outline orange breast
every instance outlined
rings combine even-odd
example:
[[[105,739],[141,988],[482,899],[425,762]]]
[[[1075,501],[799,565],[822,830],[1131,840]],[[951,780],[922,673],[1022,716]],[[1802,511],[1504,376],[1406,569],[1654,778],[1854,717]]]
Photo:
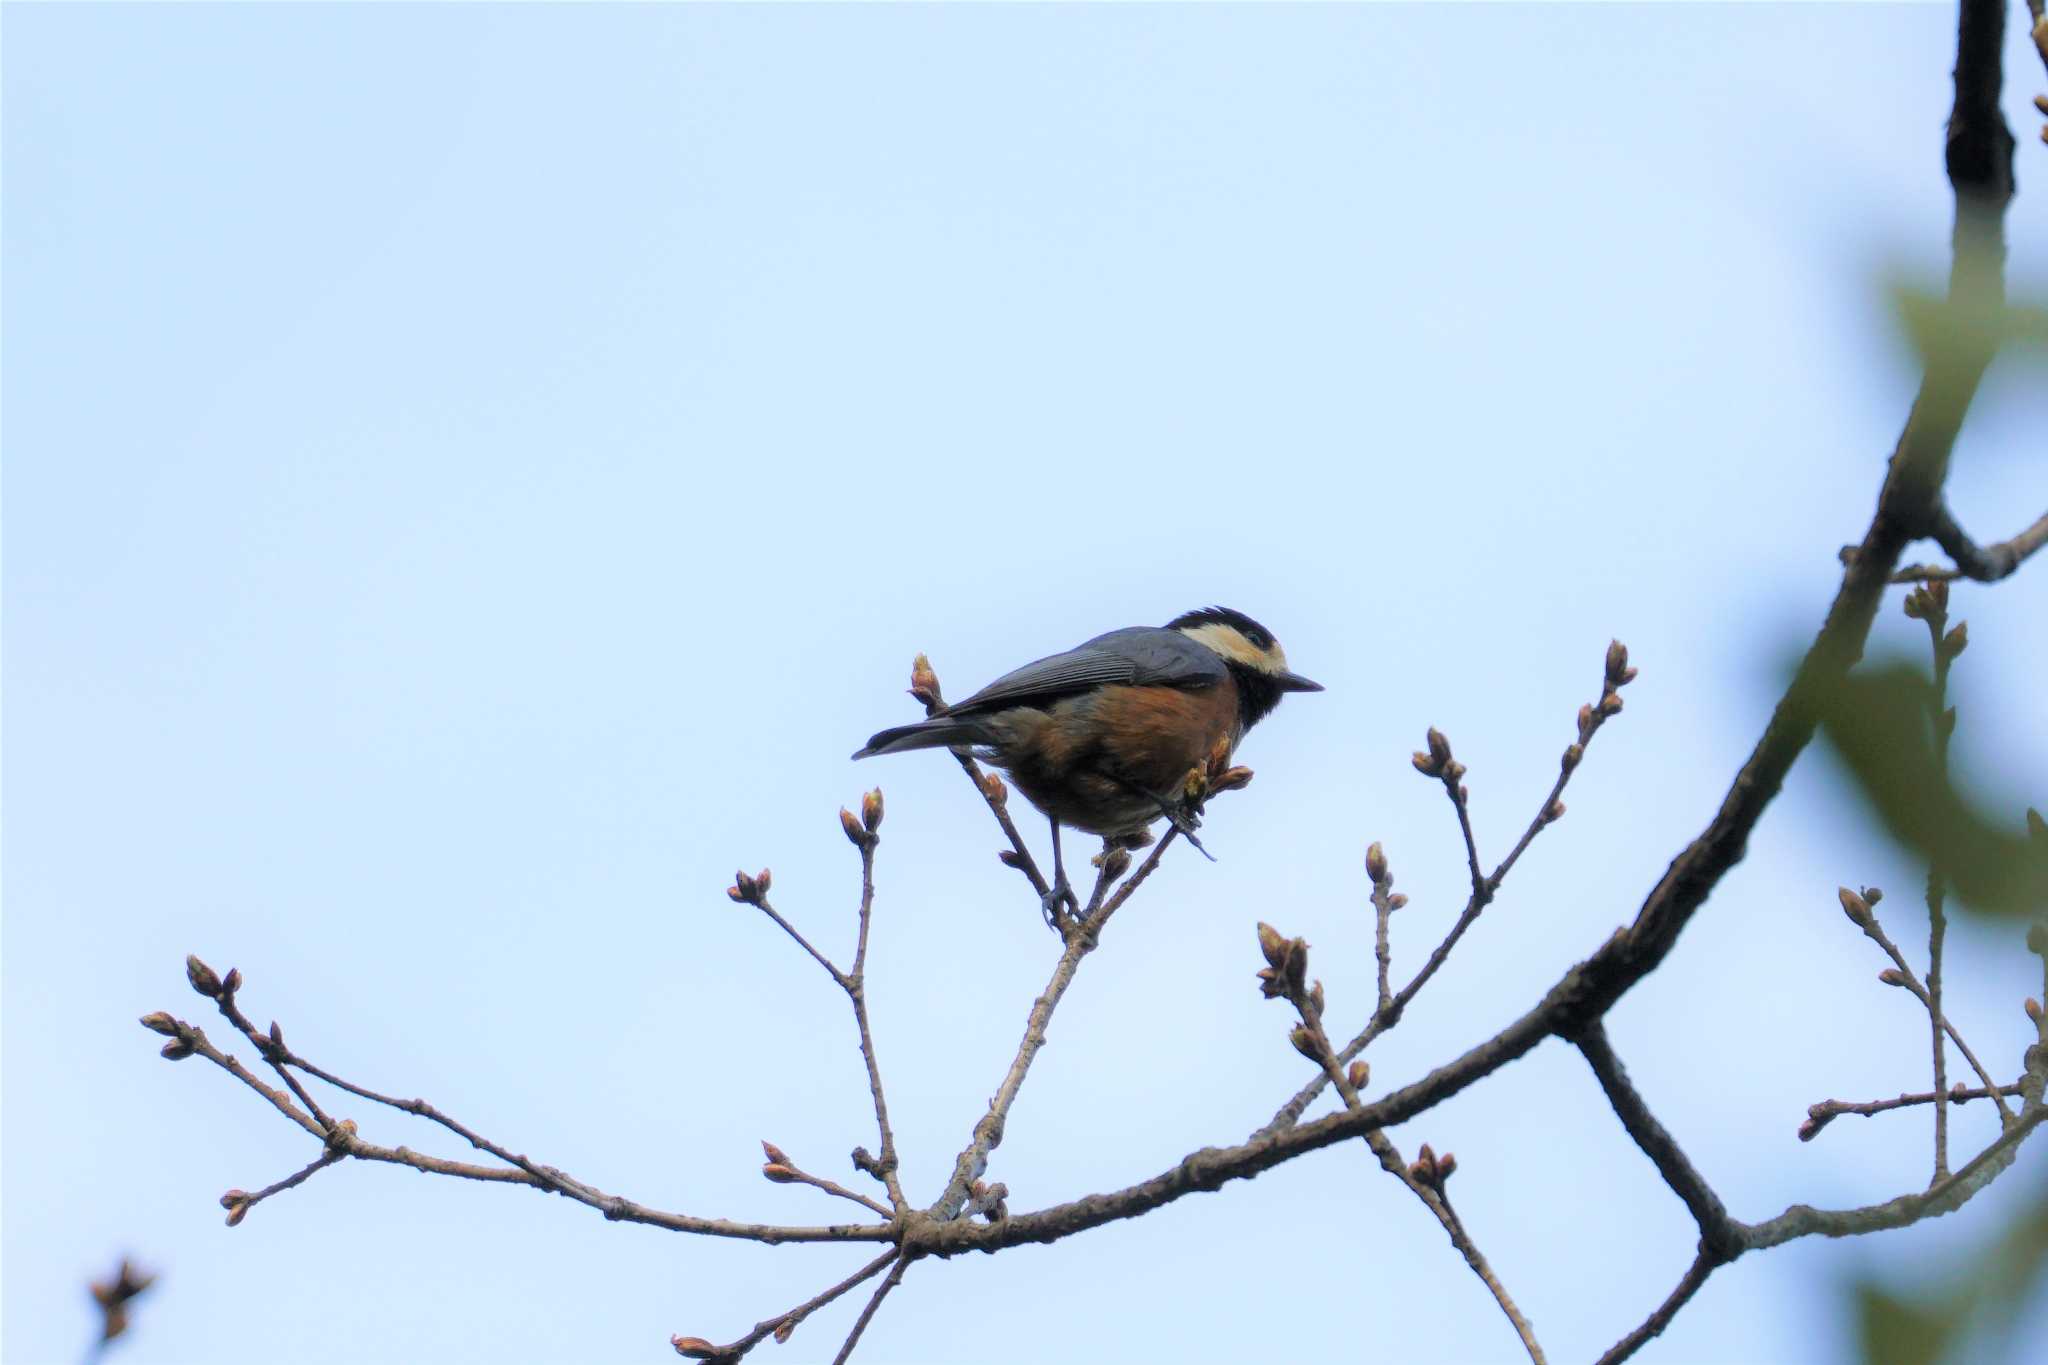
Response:
[[[1233,750],[1239,736],[1236,687],[1227,681],[1208,688],[1184,689],[1154,686],[1112,686],[1103,688],[1096,697],[1096,717],[1103,746],[1102,766],[1147,791],[1163,795],[1175,792],[1190,769],[1204,766],[1214,746],[1225,739]]]

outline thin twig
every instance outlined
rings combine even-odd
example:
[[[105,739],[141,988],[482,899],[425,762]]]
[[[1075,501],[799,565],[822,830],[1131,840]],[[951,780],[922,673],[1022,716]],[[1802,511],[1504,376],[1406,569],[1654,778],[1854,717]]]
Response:
[[[899,1255],[885,1278],[861,1311],[839,1351],[834,1357],[833,1365],[843,1365],[849,1359],[861,1336],[886,1297],[902,1280],[907,1270],[908,1258]]]
[[[845,988],[848,978],[834,963],[817,949],[782,915],[770,903],[765,892],[750,902],[763,912],[828,973],[835,983]]]
[[[222,1205],[228,1210],[230,1226],[238,1224],[249,1209],[276,1194],[295,1187],[311,1177],[314,1173],[343,1159],[344,1153],[340,1150],[331,1147],[322,1152],[321,1156],[298,1171],[262,1189],[252,1192],[232,1190],[222,1197]]]
[[[1040,870],[1022,835],[1008,812],[1006,797],[999,794],[1007,789],[995,784],[1001,781],[995,774],[986,773],[966,749],[953,749],[952,753],[991,811],[1011,845],[1011,857],[1004,860],[1024,874],[1042,903],[1051,896],[1052,887]]]
[[[1114,913],[1152,873],[1179,831],[1170,826],[1148,855],[1107,900],[1067,936],[1066,945],[1045,988],[1032,1007],[1019,1049],[985,1116],[976,1126],[969,1144],[959,1153],[950,1182],[928,1212],[941,1221],[957,1217],[975,1180],[985,1173],[989,1154],[1001,1143],[1008,1113],[1037,1054],[1046,1041],[1048,1024],[1084,958],[1098,946],[1100,933]]]
[[[284,1061],[281,1045],[281,1032],[274,1037],[259,1032],[237,1004],[237,990],[224,988],[215,1000],[221,1014],[247,1038],[276,1074],[283,1080],[314,1120],[324,1130],[331,1130],[334,1122],[293,1075]],[[239,973],[231,971],[227,979],[239,986]]]
[[[1447,960],[1449,955],[1500,889],[1513,867],[1544,827],[1555,823],[1562,811],[1561,795],[1583,761],[1585,751],[1602,725],[1622,708],[1617,690],[1635,677],[1628,665],[1626,651],[1610,646],[1600,703],[1582,706],[1577,719],[1577,739],[1561,755],[1558,775],[1519,839],[1490,875],[1474,881],[1474,889],[1457,921],[1407,984],[1389,998],[1383,992],[1389,958],[1384,947],[1384,910],[1379,927],[1382,939],[1375,952],[1381,957],[1382,999],[1366,1026],[1337,1052],[1339,1061],[1347,1064],[1358,1057],[1375,1039],[1398,1023],[1409,1004]],[[1259,1132],[1262,1136],[1295,1125],[1328,1082],[1319,1072],[1282,1106]],[[1468,862],[1476,869],[1476,850],[1471,842],[1463,792],[1455,777],[1446,777],[1444,783],[1460,813],[1461,828],[1467,839]]]
[[[892,1219],[897,1215],[892,1209],[869,1197],[847,1188],[827,1178],[821,1177],[786,1163],[782,1163],[785,1173],[778,1177],[785,1183],[796,1183],[808,1185],[830,1195],[858,1203],[886,1219]]]
[[[857,948],[852,972],[839,982],[850,998],[854,1013],[880,1141],[878,1165],[893,1208],[899,1216],[909,1207],[898,1177],[898,1159],[866,1003],[864,974],[874,895],[873,865],[878,836],[872,827],[861,846],[862,880]]]
[[[1925,886],[1925,899],[1930,918],[1926,1004],[1930,1020],[1933,1090],[1939,1094],[1948,1089],[1942,994],[1942,970],[1946,925],[1944,872],[1938,863],[1930,861]],[[1933,659],[1933,690],[1930,703],[1937,773],[1946,782],[1955,715],[1946,708],[1949,673],[1957,652],[1945,644],[1947,588],[1920,588],[1917,594],[1926,605],[1925,617]],[[1934,1157],[1930,1184],[1937,1184],[1948,1175],[1948,1105],[1933,1106]],[[1947,516],[1944,508],[1937,516]]]
[[[220,1052],[198,1027],[174,1019],[170,1024],[179,1043],[241,1081],[305,1131],[354,1159],[400,1165],[422,1172],[485,1182],[524,1185],[567,1197],[599,1211],[609,1220],[640,1223],[673,1231],[767,1243],[894,1240],[889,1225],[793,1226],[751,1223],[670,1213],[605,1193],[554,1169],[514,1156],[447,1117],[423,1100],[397,1100],[342,1080],[294,1054],[286,1053],[284,1062],[357,1096],[434,1121],[515,1168],[483,1166],[371,1143],[359,1137],[346,1119],[325,1130],[276,1087],[269,1086],[231,1055]]]
[[[770,1335],[786,1341],[793,1329],[819,1308],[835,1300],[891,1264],[900,1260],[900,1248],[892,1247],[843,1280],[794,1308],[757,1324],[747,1335],[723,1346],[715,1347],[699,1338],[676,1337],[671,1339],[678,1353],[716,1360],[723,1365],[738,1361]]]
[[[1914,971],[1902,952],[1886,933],[1874,910],[1857,921],[1859,926],[1894,962],[1899,983],[1928,1010],[1931,1018],[1935,1017],[1928,990]],[[1999,1085],[1964,1039],[1952,1021],[1942,1018],[1941,1023],[1949,1039],[1955,1043],[1997,1105],[2003,1122],[2011,1123],[2014,1114],[1998,1090]]]
[[[1595,1365],[1619,1365],[1649,1341],[1662,1333],[1679,1311],[1722,1263],[1702,1250],[1672,1292],[1644,1322],[1619,1341],[1599,1358]]]
[[[2010,1097],[2022,1096],[2023,1091],[2019,1083],[1998,1087],[1996,1091],[1983,1087],[1967,1088],[1958,1083],[1942,1096],[1934,1092],[1902,1094],[1894,1098],[1863,1102],[1825,1100],[1809,1106],[1807,1119],[1799,1126],[1798,1135],[1801,1141],[1811,1141],[1830,1122],[1843,1115],[1872,1116],[1901,1108],[1933,1103],[1939,1098],[1945,1098],[1949,1104],[1960,1104],[1970,1100],[1990,1098],[1994,1093]]]
[[[1372,887],[1371,900],[1375,913],[1376,1002],[1375,1017],[1385,1014],[1392,1008],[1390,928],[1392,915],[1397,908],[1390,866],[1381,845],[1376,842],[1368,848],[1366,863]]]
[[[1518,1336],[1533,1365],[1545,1365],[1545,1357],[1530,1325],[1451,1207],[1441,1176],[1432,1182],[1414,1172],[1384,1130],[1375,1128],[1362,1135],[1381,1166],[1421,1201],[1443,1227],[1449,1239],[1492,1296]],[[1302,989],[1298,972],[1294,978],[1281,978],[1288,1000],[1295,1008],[1316,1061],[1339,1094],[1348,1112],[1363,1108],[1363,1099],[1337,1058],[1322,1022],[1320,1005],[1311,993]],[[1433,1172],[1436,1168],[1434,1158],[1424,1149]],[[1305,952],[1304,943],[1295,946]]]

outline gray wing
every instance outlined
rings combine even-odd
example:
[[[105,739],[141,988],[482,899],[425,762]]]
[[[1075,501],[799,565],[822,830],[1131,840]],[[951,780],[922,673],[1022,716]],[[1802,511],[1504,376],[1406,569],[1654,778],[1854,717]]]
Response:
[[[1099,686],[1114,684],[1139,684],[1197,688],[1215,685],[1226,678],[1228,669],[1217,654],[1178,631],[1153,627],[1134,627],[1106,633],[1064,653],[1032,662],[998,679],[970,697],[947,708],[947,714],[994,711],[1005,707],[1040,705]]]

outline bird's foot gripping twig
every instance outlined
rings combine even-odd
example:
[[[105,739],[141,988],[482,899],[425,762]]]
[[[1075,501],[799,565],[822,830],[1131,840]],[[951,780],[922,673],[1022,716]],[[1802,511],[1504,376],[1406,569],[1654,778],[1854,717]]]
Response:
[[[1062,873],[1051,888],[1041,896],[1040,901],[1047,926],[1060,933],[1063,921],[1070,916],[1078,918],[1080,914],[1078,898],[1069,881]]]

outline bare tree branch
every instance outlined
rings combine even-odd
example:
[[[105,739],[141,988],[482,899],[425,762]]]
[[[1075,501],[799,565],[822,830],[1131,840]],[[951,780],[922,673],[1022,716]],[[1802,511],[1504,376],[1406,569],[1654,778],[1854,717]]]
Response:
[[[1019,1049],[985,1116],[976,1126],[969,1144],[959,1153],[949,1184],[928,1211],[932,1217],[944,1220],[957,1217],[966,1201],[971,1185],[986,1172],[988,1157],[1002,1141],[1008,1113],[1037,1054],[1045,1042],[1050,1021],[1084,958],[1098,946],[1101,929],[1157,866],[1178,832],[1171,827],[1119,889],[1067,937],[1066,945],[1043,992],[1033,1004]],[[1099,900],[1106,875],[1099,880],[1095,900]]]
[[[786,1341],[800,1323],[817,1309],[835,1300],[887,1267],[900,1262],[900,1250],[892,1247],[848,1277],[794,1308],[759,1323],[746,1335],[723,1346],[716,1346],[703,1338],[676,1336],[671,1338],[671,1344],[678,1354],[687,1358],[713,1361],[726,1365],[738,1361],[762,1341],[772,1336],[779,1342]]]
[[[1598,1358],[1596,1365],[1618,1365],[1632,1356],[1645,1344],[1662,1333],[1678,1313],[1722,1262],[1702,1250],[1672,1292],[1645,1321]]]
[[[1183,827],[1171,828],[1134,871],[1126,847],[1106,842],[1088,907],[1062,912],[1007,812],[1007,788],[963,750],[954,752],[1011,843],[1002,860],[1024,871],[1065,944],[1002,1083],[930,1209],[916,1210],[905,1196],[864,994],[882,794],[875,790],[841,823],[863,857],[857,940],[851,967],[843,972],[768,903],[769,874],[736,876],[732,898],[757,906],[828,973],[852,1003],[882,1152],[854,1160],[888,1189],[890,1206],[803,1171],[769,1143],[764,1176],[856,1202],[886,1221],[870,1225],[782,1226],[665,1213],[604,1192],[483,1136],[423,1100],[392,1098],[339,1078],[290,1051],[277,1025],[260,1033],[238,1007],[239,972],[221,979],[195,957],[187,977],[254,1046],[285,1087],[271,1085],[192,1026],[163,1012],[143,1018],[173,1061],[197,1055],[228,1072],[322,1145],[316,1161],[254,1194],[232,1189],[223,1200],[233,1224],[256,1204],[349,1157],[560,1194],[617,1220],[758,1242],[882,1242],[886,1248],[857,1272],[726,1346],[677,1336],[674,1349],[690,1358],[734,1362],[770,1336],[783,1341],[808,1314],[882,1274],[835,1359],[843,1363],[914,1260],[1055,1241],[1359,1137],[1433,1214],[1515,1328],[1533,1362],[1544,1360],[1532,1330],[1475,1244],[1444,1189],[1456,1162],[1425,1147],[1410,1165],[1386,1133],[1524,1056],[1554,1035],[1581,1051],[1623,1127],[1690,1211],[1701,1233],[1697,1258],[1670,1296],[1601,1359],[1621,1362],[1662,1331],[1720,1264],[1802,1236],[1868,1233],[1951,1212],[1990,1185],[2048,1116],[2048,1023],[2030,1002],[2038,1033],[2017,1086],[1996,1083],[1943,1015],[1943,867],[1930,872],[1930,969],[1923,985],[1868,910],[1877,895],[1843,892],[1844,908],[1894,960],[1885,978],[1916,993],[1929,1012],[1936,1087],[1923,1098],[1815,1105],[1800,1136],[1809,1137],[1839,1112],[1873,1113],[1924,1101],[1936,1105],[1936,1177],[1927,1189],[1861,1208],[1825,1211],[1798,1204],[1759,1224],[1738,1222],[1635,1089],[1605,1033],[1605,1013],[1670,953],[1682,931],[1745,851],[1750,834],[1814,734],[1824,707],[1861,657],[1878,606],[1908,543],[1932,537],[1957,564],[1953,571],[1903,571],[1924,580],[2005,578],[2048,540],[2048,516],[2002,545],[1978,548],[1948,512],[1942,492],[1958,428],[1999,342],[1993,328],[1928,347],[1924,374],[1861,542],[1844,554],[1845,573],[1821,627],[1763,732],[1704,829],[1673,861],[1632,918],[1502,1031],[1413,1082],[1366,1102],[1364,1063],[1354,1061],[1436,975],[1540,830],[1563,816],[1562,792],[1600,726],[1623,708],[1619,691],[1635,674],[1620,643],[1609,646],[1599,702],[1580,708],[1577,734],[1538,813],[1493,873],[1484,876],[1460,764],[1436,729],[1414,766],[1444,785],[1460,827],[1471,894],[1452,928],[1404,988],[1392,990],[1390,919],[1401,905],[1379,844],[1367,851],[1376,921],[1377,992],[1371,1019],[1341,1050],[1323,1027],[1323,989],[1304,982],[1306,944],[1272,936],[1287,952],[1268,947],[1268,994],[1285,994],[1302,1020],[1290,1040],[1318,1065],[1315,1077],[1244,1143],[1194,1151],[1166,1171],[1122,1189],[1010,1216],[1003,1187],[980,1182],[1055,1011],[1110,919],[1150,875]],[[1962,0],[1946,163],[1957,202],[1948,300],[1958,315],[2003,307],[2004,209],[2013,194],[2012,139],[1998,110],[2004,16],[1999,0]],[[502,1164],[471,1164],[365,1142],[352,1119],[330,1117],[294,1072],[437,1125]],[[1953,1174],[1947,1170],[1946,1105],[1979,1094],[1994,1100],[2006,1121],[1999,1136]],[[1946,1086],[1944,1037],[1953,1040],[1984,1082],[1981,1092]],[[1251,777],[1219,754],[1189,792],[1232,790]],[[942,706],[937,679],[919,655],[911,690],[932,711]],[[1344,1109],[1311,1122],[1301,1117],[1327,1084],[1336,1088]],[[1945,638],[1932,622],[1943,686]]]
[[[1865,888],[1860,896],[1842,887],[1838,894],[1850,919],[1890,957],[1895,966],[1880,974],[1880,980],[1906,990],[1916,998],[1963,1054],[1996,1104],[2004,1121],[2010,1123],[2014,1116],[1998,1089],[1998,1084],[1952,1022],[1936,1013],[1931,995],[1896,944],[1889,937],[1875,913],[1874,906],[1882,894],[1874,888]]]
[[[1725,1205],[1641,1098],[1608,1040],[1603,1023],[1594,1022],[1572,1039],[1591,1067],[1618,1119],[1692,1214],[1701,1234],[1702,1253],[1724,1262],[1740,1252],[1739,1225],[1728,1215]]]
[[[1364,1141],[1386,1171],[1417,1197],[1439,1222],[1452,1243],[1495,1300],[1535,1365],[1545,1365],[1545,1357],[1530,1325],[1451,1206],[1445,1184],[1456,1164],[1448,1152],[1440,1161],[1426,1143],[1412,1168],[1382,1129],[1366,1131]],[[1263,923],[1258,929],[1270,968],[1263,973],[1266,995],[1283,995],[1295,1008],[1300,1024],[1290,1037],[1297,1050],[1316,1062],[1338,1092],[1347,1110],[1357,1111],[1363,1104],[1358,1087],[1365,1079],[1362,1062],[1357,1073],[1348,1073],[1339,1062],[1322,1023],[1323,993],[1320,981],[1311,990],[1304,987],[1308,946],[1302,939],[1287,940]]]
[[[857,1318],[834,1360],[832,1365],[843,1365],[848,1360],[865,1330],[886,1297],[903,1279],[909,1263],[907,1256],[899,1255],[895,1260],[888,1275],[878,1287]]]
[[[1510,871],[1541,830],[1563,817],[1562,792],[1583,761],[1585,749],[1605,722],[1623,708],[1618,689],[1633,681],[1637,671],[1628,665],[1627,649],[1617,641],[1610,644],[1603,668],[1603,689],[1600,702],[1581,706],[1577,718],[1577,738],[1561,755],[1558,776],[1514,847],[1488,877],[1474,880],[1474,889],[1457,921],[1414,977],[1390,999],[1384,992],[1371,1020],[1336,1054],[1344,1064],[1356,1059],[1378,1036],[1397,1025],[1408,1005],[1448,959],[1452,950],[1495,896]],[[1448,742],[1434,727],[1429,732],[1430,750],[1415,754],[1415,766],[1426,775],[1443,781],[1459,811],[1471,867],[1476,870],[1476,851],[1471,843],[1469,821],[1464,818],[1463,765],[1455,765]],[[1278,1110],[1259,1136],[1294,1125],[1321,1091],[1327,1079],[1319,1072]],[[1383,983],[1389,960],[1385,947],[1387,916],[1406,902],[1401,896],[1382,909],[1376,889],[1374,902],[1379,919],[1379,951]]]
[[[1990,1098],[1994,1094],[2015,1098],[2023,1093],[2018,1083],[1998,1087],[1995,1091],[1984,1087],[1966,1088],[1959,1082],[1942,1097],[1933,1092],[1900,1095],[1894,1098],[1864,1102],[1825,1100],[1809,1106],[1807,1119],[1799,1126],[1798,1135],[1801,1141],[1811,1141],[1828,1124],[1841,1115],[1872,1116],[1901,1108],[1933,1103],[1939,1098],[1945,1098],[1949,1104],[1960,1104],[1970,1100]]]

